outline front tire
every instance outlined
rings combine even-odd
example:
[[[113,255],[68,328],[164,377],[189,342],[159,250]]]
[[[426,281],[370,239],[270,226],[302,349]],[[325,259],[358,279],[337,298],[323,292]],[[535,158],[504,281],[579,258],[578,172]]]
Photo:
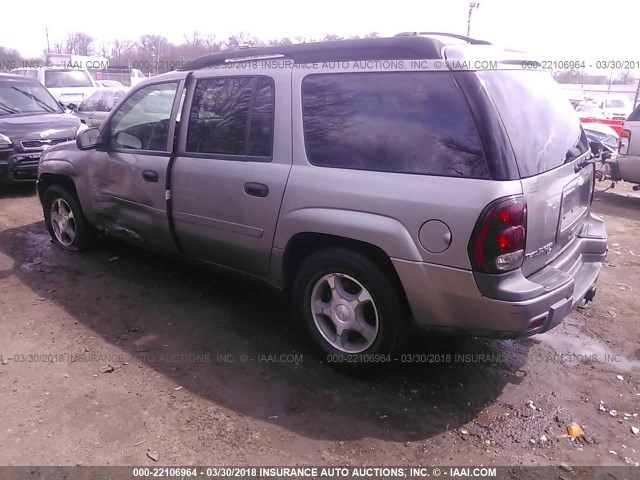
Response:
[[[410,325],[404,301],[394,281],[366,256],[344,248],[329,248],[318,251],[305,260],[297,272],[292,291],[295,317],[301,320],[320,358],[336,369],[354,372],[363,372],[388,366],[404,342]]]
[[[79,251],[86,250],[92,243],[95,238],[95,231],[85,218],[77,198],[67,190],[57,185],[53,185],[46,190],[43,199],[43,208],[46,225],[54,244],[65,250],[72,251]]]

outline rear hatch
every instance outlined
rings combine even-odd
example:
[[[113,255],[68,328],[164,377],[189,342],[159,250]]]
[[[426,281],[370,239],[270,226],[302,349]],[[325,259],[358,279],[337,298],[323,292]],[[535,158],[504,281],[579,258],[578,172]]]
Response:
[[[592,165],[581,166],[589,154],[588,142],[576,113],[558,85],[548,72],[514,69],[510,70],[487,70],[478,73],[497,109],[512,146],[521,180],[523,193],[527,206],[527,229],[525,259],[522,268],[523,274],[527,276],[536,272],[551,262],[574,241],[581,229],[588,212],[591,200],[593,172]]]

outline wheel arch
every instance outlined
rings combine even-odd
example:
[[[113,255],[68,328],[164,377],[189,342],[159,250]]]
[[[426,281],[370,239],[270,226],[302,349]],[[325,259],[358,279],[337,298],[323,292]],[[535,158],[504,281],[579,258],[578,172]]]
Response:
[[[54,185],[58,185],[64,188],[74,195],[79,200],[78,192],[74,181],[71,176],[66,174],[45,172],[39,175],[37,186],[37,190],[40,200],[44,198],[45,191],[50,187]]]
[[[306,258],[317,251],[330,248],[343,248],[362,254],[375,263],[389,278],[396,287],[398,292],[408,308],[408,301],[402,283],[389,255],[381,247],[365,241],[326,233],[308,232],[301,232],[296,234],[290,239],[285,248],[282,259],[282,277],[285,294],[290,296],[292,287],[297,271]]]

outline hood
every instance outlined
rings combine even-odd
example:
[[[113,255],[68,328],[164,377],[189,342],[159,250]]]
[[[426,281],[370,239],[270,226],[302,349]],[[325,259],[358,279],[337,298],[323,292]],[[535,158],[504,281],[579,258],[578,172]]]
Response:
[[[71,114],[55,113],[49,114],[30,114],[10,116],[0,116],[0,132],[10,138],[14,145],[20,145],[20,141],[33,140],[40,140],[45,141],[51,139],[75,138],[81,120]]]

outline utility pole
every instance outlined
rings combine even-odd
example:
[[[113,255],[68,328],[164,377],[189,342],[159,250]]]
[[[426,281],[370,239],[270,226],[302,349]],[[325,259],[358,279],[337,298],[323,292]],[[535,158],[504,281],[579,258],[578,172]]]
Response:
[[[469,37],[470,36],[471,18],[473,10],[479,8],[480,4],[479,2],[470,2],[469,11],[468,11],[467,32],[467,37]]]
[[[45,27],[46,38],[47,44],[47,53],[50,53],[50,45],[49,40],[48,27]]]
[[[638,103],[638,101],[640,94],[640,79],[638,79],[638,82],[635,95],[634,102],[634,109]]]

